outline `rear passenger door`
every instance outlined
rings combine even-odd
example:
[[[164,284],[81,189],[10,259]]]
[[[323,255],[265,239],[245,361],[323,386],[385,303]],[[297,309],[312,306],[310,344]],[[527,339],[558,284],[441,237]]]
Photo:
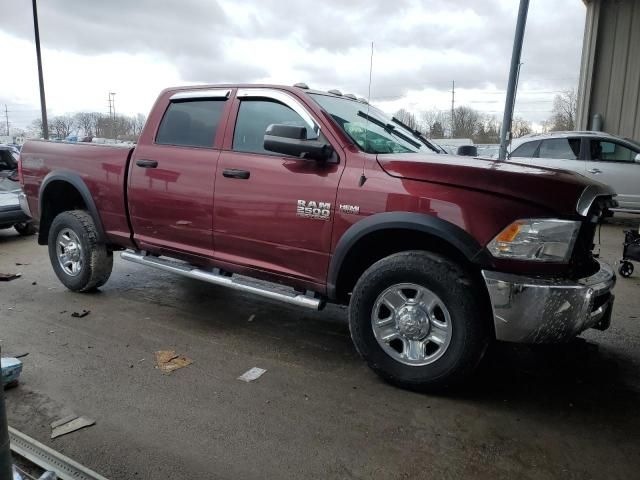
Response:
[[[179,91],[159,100],[155,108],[160,108],[164,100],[166,106],[164,113],[150,119],[131,160],[128,195],[129,209],[135,240],[142,249],[168,254],[178,254],[191,260],[213,256],[213,195],[215,174],[220,151],[231,91],[227,89]]]
[[[640,153],[640,149],[611,139],[589,139],[588,157],[586,163],[586,170],[588,177],[611,186],[618,194],[616,199],[619,203],[620,208],[640,210],[640,163],[636,162],[636,157]]]

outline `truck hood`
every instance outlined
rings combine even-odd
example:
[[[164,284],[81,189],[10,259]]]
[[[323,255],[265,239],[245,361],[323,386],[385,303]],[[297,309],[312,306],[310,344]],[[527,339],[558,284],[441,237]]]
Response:
[[[577,215],[576,206],[581,195],[587,186],[600,184],[578,174],[562,170],[529,166],[512,162],[482,159],[452,155],[426,154],[408,154],[379,154],[377,158],[380,166],[388,174],[394,177],[443,184],[498,194],[527,201],[564,215]]]

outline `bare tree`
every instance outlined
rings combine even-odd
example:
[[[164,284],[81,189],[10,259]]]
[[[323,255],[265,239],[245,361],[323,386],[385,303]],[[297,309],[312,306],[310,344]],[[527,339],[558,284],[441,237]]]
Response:
[[[452,123],[453,127],[452,138],[471,138],[475,135],[480,119],[480,115],[478,111],[466,106],[458,106],[453,112],[453,121]]]
[[[418,123],[414,114],[402,108],[395,113],[394,116],[396,118],[415,131],[418,127]]]
[[[432,138],[444,138],[444,126],[446,123],[446,117],[442,111],[434,109],[422,111],[420,114],[421,122],[420,130],[426,135]]]
[[[499,137],[500,125],[495,116],[481,116],[481,117],[478,123],[477,130],[472,138],[475,143],[484,144],[495,144],[499,142]]]
[[[512,134],[513,138],[518,138],[532,133],[532,128],[531,123],[517,116],[513,121],[512,126]]]
[[[27,128],[27,136],[30,138],[42,138],[43,134],[42,130],[42,120],[40,119],[36,119],[31,122],[31,123]]]
[[[438,139],[444,138],[445,134],[445,130],[442,122],[439,121],[435,121],[430,127],[428,132],[429,138],[433,138]]]
[[[146,122],[146,118],[143,114],[139,113],[133,117],[132,120],[132,134],[138,136],[141,134],[143,129]]]
[[[69,115],[63,115],[59,116],[53,117],[49,123],[50,128],[54,135],[60,139],[68,137],[75,126],[75,122],[73,117]]]
[[[575,122],[577,115],[577,94],[575,89],[571,89],[563,92],[555,97],[552,115],[550,119],[551,125],[550,131],[560,131],[575,130]]]
[[[93,114],[89,112],[79,112],[74,115],[74,119],[76,124],[78,128],[80,128],[85,136],[94,136],[95,119]]]

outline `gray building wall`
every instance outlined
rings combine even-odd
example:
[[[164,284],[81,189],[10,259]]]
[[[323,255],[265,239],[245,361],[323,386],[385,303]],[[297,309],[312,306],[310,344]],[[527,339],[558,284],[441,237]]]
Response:
[[[584,0],[587,10],[579,89],[577,128],[583,130],[591,129],[594,114],[600,114],[603,118],[602,130],[614,134],[640,141],[640,0]]]

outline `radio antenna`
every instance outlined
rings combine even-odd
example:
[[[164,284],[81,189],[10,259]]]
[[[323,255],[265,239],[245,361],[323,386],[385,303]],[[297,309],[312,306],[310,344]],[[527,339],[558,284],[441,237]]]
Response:
[[[372,71],[373,58],[374,48],[374,44],[372,40],[371,45],[370,67],[369,76],[368,90],[367,107],[367,115],[365,127],[364,144],[364,149],[366,154],[367,148],[367,133],[368,129],[371,95]],[[365,173],[365,168],[367,160],[365,157],[363,160],[362,173],[360,178],[359,185],[361,188],[367,180]]]

